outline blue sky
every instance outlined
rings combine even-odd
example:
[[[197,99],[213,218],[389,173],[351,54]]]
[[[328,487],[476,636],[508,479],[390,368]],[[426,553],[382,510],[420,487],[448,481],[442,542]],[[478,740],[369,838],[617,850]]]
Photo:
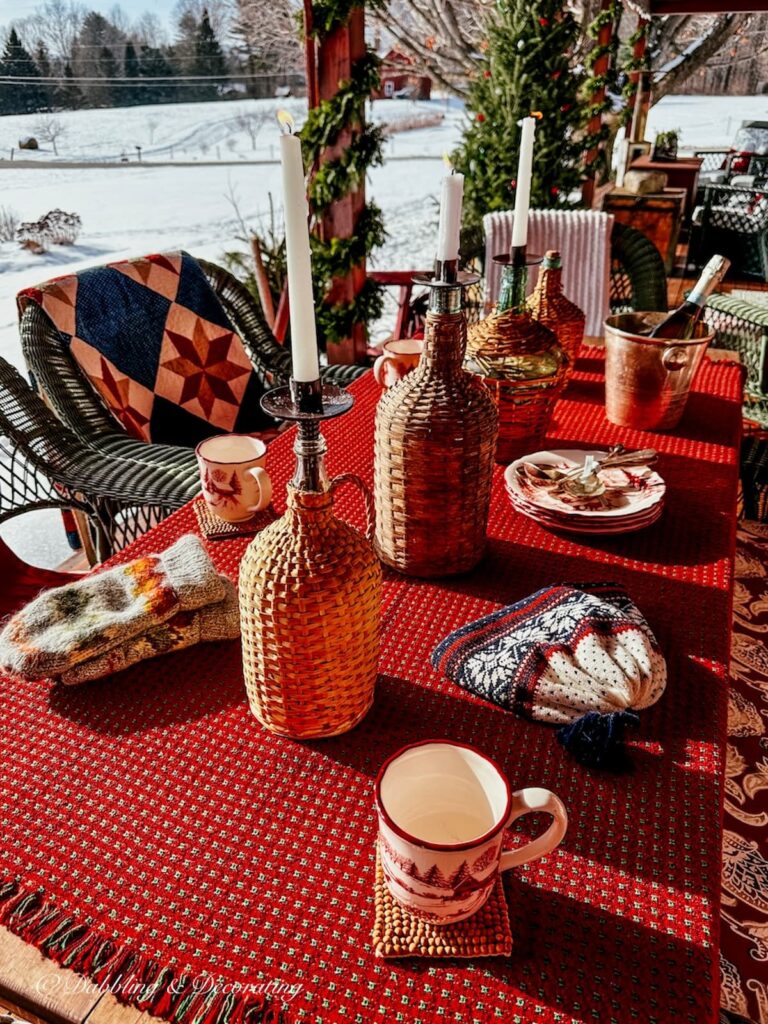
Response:
[[[150,10],[170,25],[170,19],[176,0],[121,0],[120,5],[131,18],[139,17],[145,10]],[[7,25],[10,21],[25,17],[33,12],[40,4],[40,0],[0,0],[0,25]],[[81,0],[85,6],[106,16],[115,5],[115,0]]]

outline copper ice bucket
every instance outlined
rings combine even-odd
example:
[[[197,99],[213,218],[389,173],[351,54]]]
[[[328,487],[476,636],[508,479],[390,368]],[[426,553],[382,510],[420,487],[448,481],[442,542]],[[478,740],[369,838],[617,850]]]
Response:
[[[606,414],[609,421],[615,424],[642,429],[661,431],[675,428],[682,417],[692,382],[705,351],[714,336],[703,323],[697,324],[693,339],[655,339],[647,336],[648,330],[667,315],[662,312],[621,313],[610,317],[605,322],[606,374]]]

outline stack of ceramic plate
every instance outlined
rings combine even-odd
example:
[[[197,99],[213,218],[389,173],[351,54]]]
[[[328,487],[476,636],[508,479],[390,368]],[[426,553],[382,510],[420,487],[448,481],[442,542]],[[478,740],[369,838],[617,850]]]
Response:
[[[602,494],[595,496],[575,494],[548,479],[547,470],[556,469],[568,471],[584,465],[587,456],[593,456],[598,463],[608,455],[607,451],[570,450],[539,451],[515,461],[505,470],[505,482],[508,494],[515,509],[548,528],[576,533],[603,534],[618,534],[638,530],[655,522],[661,516],[666,486],[664,481],[650,465],[642,465],[598,469],[598,476],[605,488]]]

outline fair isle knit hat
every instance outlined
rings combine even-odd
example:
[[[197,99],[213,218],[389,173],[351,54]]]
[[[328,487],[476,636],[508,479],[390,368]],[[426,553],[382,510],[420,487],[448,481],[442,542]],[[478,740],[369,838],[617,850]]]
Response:
[[[611,582],[563,584],[547,587],[521,601],[471,623],[450,634],[432,653],[432,664],[448,678],[469,691],[523,717],[559,726],[558,739],[580,762],[590,767],[624,771],[629,765],[623,743],[625,729],[638,723],[637,711],[655,704],[666,686],[666,664],[648,624],[624,590]]]

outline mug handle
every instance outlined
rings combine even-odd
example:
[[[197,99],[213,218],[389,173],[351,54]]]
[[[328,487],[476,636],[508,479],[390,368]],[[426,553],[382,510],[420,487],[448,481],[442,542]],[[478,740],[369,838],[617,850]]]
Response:
[[[386,362],[390,360],[391,356],[387,353],[383,353],[382,355],[378,356],[373,365],[372,371],[377,384],[382,387],[385,386],[383,378],[384,369]]]
[[[375,517],[373,497],[370,491],[361,478],[355,474],[351,473],[343,473],[333,478],[330,487],[332,495],[337,488],[347,483],[351,483],[357,487],[361,494],[364,502],[365,507],[367,527],[365,536],[369,541],[373,539],[375,524]]]
[[[270,503],[272,496],[272,487],[271,480],[266,470],[259,466],[246,468],[246,473],[250,474],[255,480],[259,489],[259,498],[256,505],[248,507],[248,511],[253,512],[257,512],[266,508]]]
[[[503,871],[539,858],[555,849],[561,842],[566,832],[568,821],[566,809],[561,800],[551,792],[543,788],[533,787],[514,792],[512,798],[512,809],[505,827],[509,827],[514,820],[526,813],[545,812],[551,815],[554,819],[547,831],[534,840],[518,849],[502,852],[498,870]]]

